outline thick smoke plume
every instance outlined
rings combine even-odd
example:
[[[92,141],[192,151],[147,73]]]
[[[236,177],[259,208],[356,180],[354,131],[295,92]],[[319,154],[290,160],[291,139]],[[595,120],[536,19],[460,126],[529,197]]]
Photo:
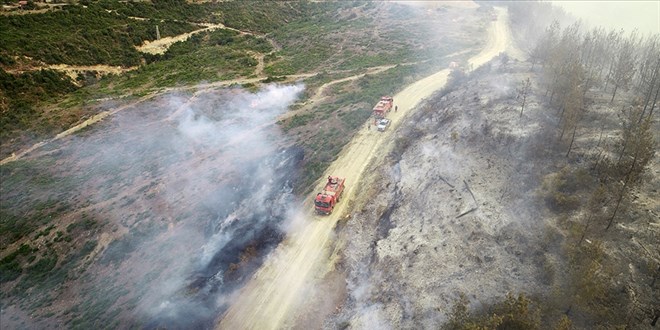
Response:
[[[98,235],[79,238],[82,242],[93,239],[97,246],[89,260],[96,260],[85,269],[84,281],[63,290],[85,306],[105,305],[103,314],[123,327],[170,328],[211,328],[235,290],[258,268],[262,260],[284,237],[283,224],[295,208],[292,186],[304,152],[284,139],[276,124],[277,117],[286,111],[305,88],[302,84],[291,85],[269,85],[254,93],[239,89],[202,90],[190,95],[165,95],[117,113],[104,122],[51,146],[54,151],[42,157],[53,160],[49,172],[76,182],[72,189],[58,193],[58,198],[85,205],[76,207],[70,217],[89,219],[101,225]]]
[[[283,86],[271,85],[254,94],[238,90],[220,101],[213,97],[199,96],[178,107],[179,111],[172,116],[177,129],[170,143],[178,153],[191,154],[193,160],[181,175],[186,179],[175,180],[164,187],[173,202],[181,199],[181,191],[189,190],[201,199],[202,214],[206,215],[203,238],[195,244],[185,243],[192,248],[182,257],[180,251],[167,251],[184,259],[172,262],[180,266],[174,271],[166,271],[167,275],[154,282],[141,303],[141,311],[150,320],[149,327],[208,328],[228,300],[227,295],[241,283],[242,277],[257,267],[259,256],[265,254],[283,237],[278,227],[293,207],[290,177],[303,155],[301,149],[281,149],[282,139],[274,124],[278,115],[282,114],[304,89],[303,85]],[[195,223],[183,223],[179,227],[195,228]],[[182,102],[178,97],[168,101],[176,105]],[[188,240],[187,234],[176,239]],[[157,245],[153,250],[161,250]]]

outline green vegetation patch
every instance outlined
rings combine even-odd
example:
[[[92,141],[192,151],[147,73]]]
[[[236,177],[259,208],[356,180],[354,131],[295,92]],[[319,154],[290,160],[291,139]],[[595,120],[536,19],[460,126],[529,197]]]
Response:
[[[109,328],[119,328],[119,321],[117,317],[123,308],[113,308],[118,299],[129,294],[129,290],[120,286],[101,288],[95,291],[85,303],[76,308],[76,311],[81,310],[79,313],[74,313],[75,318],[71,321],[70,325],[72,329],[88,329],[98,327],[98,324],[105,324]]]
[[[53,249],[47,249],[36,259],[36,248],[32,250],[30,256],[32,259],[27,263],[37,260],[30,265],[23,265],[18,275],[23,275],[18,283],[13,289],[13,294],[18,295],[24,295],[31,288],[35,288],[40,292],[47,292],[44,294],[36,294],[29,296],[32,300],[31,309],[37,309],[50,303],[57,298],[57,293],[54,289],[69,280],[78,276],[76,268],[81,266],[81,261],[95,249],[97,245],[97,240],[90,240],[85,242],[79,250],[71,253],[66,257],[59,257]]]
[[[311,70],[323,65],[332,69],[336,68],[336,62],[342,59],[354,57],[351,53],[353,48],[352,41],[345,39],[349,37],[349,32],[362,28],[364,21],[338,21],[329,15],[318,15],[299,20],[286,25],[272,33],[272,37],[282,45],[282,50],[275,54],[279,60],[274,61],[264,69],[269,75],[288,75]],[[337,45],[342,45],[341,49]]]
[[[39,235],[38,228],[46,227],[54,221],[72,210],[71,202],[77,192],[76,187],[80,184],[82,177],[75,176],[65,177],[55,173],[50,168],[54,162],[48,158],[42,158],[38,160],[21,160],[0,166],[0,178],[2,182],[0,186],[0,245],[5,246],[31,234],[42,236],[49,234]]]
[[[297,19],[313,16],[338,7],[341,4],[331,3],[317,3],[297,2],[294,7],[288,2],[267,1],[251,2],[248,7],[244,2],[236,1],[226,1],[215,4],[214,8],[219,21],[226,26],[245,31],[250,31],[260,33],[268,33],[279,27],[285,26]]]
[[[180,0],[153,0],[148,2],[138,1],[127,1],[106,0],[95,3],[103,8],[128,17],[137,17],[164,20],[212,23],[220,23],[226,26],[241,30],[265,33],[285,24],[293,19],[310,13],[320,6],[303,3],[297,3],[295,8],[288,3],[272,1],[258,1],[252,2],[248,5],[240,1],[230,1],[202,3],[195,4]]]
[[[32,254],[36,249],[31,248],[29,244],[23,244],[16,250],[0,260],[0,283],[11,281],[15,279],[22,274],[23,270],[19,259]]]
[[[261,53],[270,51],[272,47],[267,40],[250,35],[241,35],[234,31],[228,30],[215,30],[215,31],[196,34],[187,40],[173,44],[164,55],[152,57],[152,62],[122,76],[104,82],[103,86],[112,85],[111,89],[117,94],[128,90],[133,92],[142,88],[152,88],[169,87],[184,84],[191,84],[205,81],[209,82],[251,75],[258,63],[253,54],[255,52]]]
[[[296,114],[290,118],[291,119],[284,121],[287,123],[282,126],[282,127],[285,132],[286,132],[296,127],[303,126],[310,122],[315,116],[315,114],[313,113],[305,113],[303,114]]]
[[[156,28],[158,24],[161,36],[171,36],[195,30],[197,26],[186,22],[137,20],[108,11],[95,3],[86,7],[74,5],[66,6],[60,11],[50,12],[38,15],[22,15],[0,16],[0,53],[12,55],[23,55],[51,64],[93,65],[100,64],[134,66],[139,64],[141,56],[134,46],[148,40],[156,40]]]
[[[256,37],[252,35],[242,35],[235,31],[223,29],[220,29],[209,32],[198,33],[192,36],[185,41],[174,43],[162,57],[164,59],[172,59],[178,56],[192,54],[200,50],[200,48],[217,48],[216,50],[252,51],[256,52],[265,53],[272,51],[272,47],[266,39],[260,37]],[[199,63],[202,64],[209,64],[207,63]]]
[[[16,131],[24,130],[34,126],[34,122],[38,120],[41,115],[36,108],[37,104],[41,101],[48,100],[74,91],[76,87],[68,77],[61,73],[50,70],[41,70],[14,75],[0,69],[0,99],[6,100],[6,103],[0,103],[0,141],[4,141],[17,133]],[[42,127],[41,130],[46,130],[46,127]]]
[[[124,16],[131,17],[148,18],[161,20],[184,21],[205,22],[218,23],[217,15],[214,15],[212,11],[216,6],[212,4],[192,4],[179,0],[163,0],[141,1],[128,1],[106,0],[95,2],[85,0],[81,3],[88,5],[95,4],[107,10],[110,10]]]

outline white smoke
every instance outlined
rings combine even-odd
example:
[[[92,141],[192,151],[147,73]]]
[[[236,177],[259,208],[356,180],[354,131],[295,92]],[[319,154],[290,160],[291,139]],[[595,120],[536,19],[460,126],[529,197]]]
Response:
[[[136,318],[144,320],[184,320],[177,327],[193,326],[189,319],[208,319],[227,298],[211,291],[223,284],[222,273],[203,275],[207,284],[199,287],[207,301],[199,302],[184,293],[196,272],[210,264],[236,236],[234,230],[237,224],[244,230],[255,227],[255,231],[265,227],[247,221],[269,221],[263,217],[256,217],[250,211],[273,212],[267,204],[277,205],[286,202],[280,195],[278,200],[269,200],[277,167],[282,165],[268,161],[279,154],[274,152],[283,145],[276,121],[278,116],[285,112],[305,88],[302,84],[289,85],[269,85],[254,93],[239,89],[198,92],[192,96],[168,95],[155,102],[113,118],[114,126],[123,128],[116,134],[120,137],[106,145],[94,146],[109,159],[95,161],[103,163],[123,162],[124,157],[136,167],[155,172],[151,178],[157,202],[138,196],[131,207],[137,210],[148,210],[156,216],[169,221],[169,230],[155,239],[140,242],[140,253],[132,255],[117,267],[129,274],[136,269],[160,269],[158,276],[147,284],[139,303]],[[201,208],[208,209],[206,219],[199,219],[203,214],[194,213]],[[116,214],[117,219],[127,215]],[[129,208],[121,212],[132,212]],[[243,231],[240,235],[251,235]],[[158,327],[160,323],[148,325]],[[285,209],[294,208],[278,206]]]

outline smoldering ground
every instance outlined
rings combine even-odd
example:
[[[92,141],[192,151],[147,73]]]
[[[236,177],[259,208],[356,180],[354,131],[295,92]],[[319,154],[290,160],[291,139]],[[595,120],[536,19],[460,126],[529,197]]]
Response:
[[[270,86],[255,94],[239,92],[220,103],[205,97],[185,106],[176,120],[178,139],[170,142],[183,153],[193,148],[193,159],[204,159],[190,162],[186,168],[184,184],[164,188],[168,196],[177,196],[182,189],[200,189],[199,204],[207,218],[204,224],[204,238],[188,249],[186,255],[172,251],[173,264],[178,264],[180,271],[169,272],[147,292],[141,301],[139,310],[148,318],[147,327],[188,328],[210,328],[227,301],[227,295],[258,267],[260,261],[284,236],[279,227],[293,208],[292,181],[304,153],[298,148],[281,148],[281,137],[273,126],[277,115],[285,111],[304,88],[298,86]],[[160,246],[152,246],[155,253],[163,253]],[[185,240],[190,238],[174,234],[177,239]]]
[[[63,228],[82,219],[95,224],[93,230],[74,238],[73,244],[91,239],[96,247],[75,272],[82,271],[74,283],[60,287],[50,295],[57,301],[65,299],[75,305],[71,316],[77,324],[113,322],[119,326],[140,326],[150,328],[210,328],[231,293],[258,267],[262,258],[285,236],[281,224],[295,207],[292,186],[304,152],[283,139],[275,122],[305,88],[299,85],[269,85],[254,93],[239,89],[207,90],[188,95],[165,95],[122,111],[89,129],[49,145],[34,163],[51,176],[72,183],[43,191],[25,189],[29,199],[58,198],[72,208],[62,216]]]

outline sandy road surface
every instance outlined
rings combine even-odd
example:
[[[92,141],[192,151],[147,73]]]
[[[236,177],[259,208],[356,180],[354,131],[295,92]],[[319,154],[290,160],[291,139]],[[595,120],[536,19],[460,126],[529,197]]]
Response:
[[[200,29],[187,33],[171,37],[164,37],[160,39],[151,41],[146,41],[141,45],[136,48],[138,51],[151,54],[164,54],[170,46],[176,42],[181,41],[185,41],[191,36],[198,33],[206,31],[212,31],[218,29],[225,29],[226,27],[221,24],[209,24],[204,28]]]
[[[331,216],[321,217],[313,215],[311,202],[315,193],[309,196],[303,208],[304,213],[297,229],[292,231],[289,237],[284,241],[240,292],[218,325],[219,329],[269,329],[290,328],[295,326],[296,312],[302,309],[306,297],[313,293],[308,291],[313,287],[313,279],[321,277],[327,269],[328,252],[326,248],[332,237],[332,233],[336,223],[347,211],[347,201],[353,198],[356,185],[368,164],[402,120],[406,113],[446,84],[449,70],[445,69],[413,84],[394,96],[395,103],[400,111],[391,113],[392,125],[389,132],[381,133],[374,130],[369,131],[365,129],[359,133],[349,145],[343,149],[338,158],[328,169],[327,174],[346,177],[347,187],[342,200]],[[483,51],[468,61],[476,68],[507,49],[510,43],[506,19],[506,10],[497,8],[498,20],[493,22],[489,30],[489,41]]]
[[[37,62],[42,64],[25,68],[11,69],[5,70],[9,73],[16,74],[28,71],[37,71],[46,68],[65,72],[68,74],[80,72],[85,71],[96,71],[102,73],[106,73],[119,74],[136,69],[138,67],[132,67],[124,68],[120,66],[100,65],[89,65],[85,66],[81,65],[53,64],[49,65],[41,62]],[[75,76],[73,78],[75,81]]]
[[[73,65],[59,64],[46,66],[51,69],[64,72],[75,82],[79,73],[87,71],[95,71],[104,74],[121,74],[125,72],[137,69],[137,66],[130,67],[124,68],[120,66],[100,65],[81,66]]]
[[[181,41],[185,41],[193,35],[206,31],[213,31],[219,29],[233,30],[243,35],[252,35],[258,37],[260,36],[251,32],[244,31],[229,27],[222,24],[200,23],[192,23],[195,24],[205,26],[203,28],[186,33],[170,37],[164,37],[160,39],[151,41],[146,41],[141,45],[136,47],[137,50],[141,52],[153,54],[164,54],[172,44]],[[267,39],[273,47],[275,51],[279,50],[279,46],[269,39]],[[130,17],[134,19],[142,19],[137,17]]]

